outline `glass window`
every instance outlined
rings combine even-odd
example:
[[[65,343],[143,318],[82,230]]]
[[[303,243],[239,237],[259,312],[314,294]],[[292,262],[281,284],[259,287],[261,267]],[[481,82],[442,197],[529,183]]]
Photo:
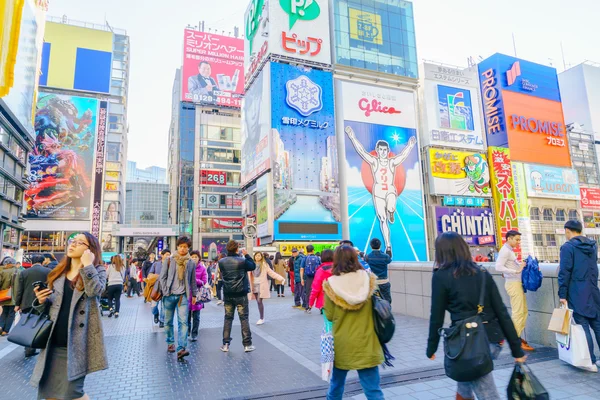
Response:
[[[576,210],[569,210],[568,215],[569,216],[569,220],[577,220],[579,219],[578,214]]]
[[[107,161],[111,161],[114,162],[119,161],[120,157],[120,144],[118,143],[107,143],[106,151]]]
[[[0,141],[4,146],[9,147],[10,139],[10,135],[6,129],[5,130],[4,126],[0,125]]]
[[[546,234],[546,246],[551,247],[556,247],[556,238],[555,234]]]
[[[544,245],[543,242],[543,235],[541,234],[533,234],[534,246],[536,246],[540,247]]]
[[[6,196],[10,199],[14,199],[15,197],[16,189],[15,185],[7,181],[6,188]]]
[[[551,209],[547,209],[547,208],[543,210],[543,220],[546,221],[553,221],[553,212]]]
[[[534,220],[540,220],[540,212],[539,208],[536,207],[532,207],[530,211],[531,219]]]
[[[560,209],[559,208],[556,212],[556,221],[562,222],[566,221],[566,215],[564,210]]]

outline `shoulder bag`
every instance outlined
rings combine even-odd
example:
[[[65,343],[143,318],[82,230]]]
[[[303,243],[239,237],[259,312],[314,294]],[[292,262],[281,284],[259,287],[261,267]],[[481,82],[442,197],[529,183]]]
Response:
[[[446,375],[450,378],[458,382],[471,382],[493,371],[493,363],[488,340],[483,321],[483,313],[485,297],[486,277],[484,269],[481,269],[481,284],[480,295],[477,312],[474,316],[455,322],[450,328],[440,328],[439,334],[444,340],[444,349],[445,357],[444,364]]]
[[[42,312],[40,315],[32,314],[33,309],[11,329],[7,338],[8,341],[22,346],[37,349],[44,349],[46,346],[51,332],[53,323],[50,319],[46,311]]]
[[[395,320],[392,311],[391,305],[387,300],[383,299],[377,290],[372,296],[372,302],[374,325],[375,331],[381,344],[387,344],[392,338],[395,331]]]

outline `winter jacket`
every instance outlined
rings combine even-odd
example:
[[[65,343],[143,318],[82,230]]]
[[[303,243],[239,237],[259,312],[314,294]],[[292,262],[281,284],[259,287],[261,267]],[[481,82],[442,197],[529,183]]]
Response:
[[[294,263],[294,279],[296,284],[300,284],[302,280],[301,277],[300,273],[300,269],[303,268],[304,260],[306,258],[304,254],[301,253],[295,258]]]
[[[384,253],[380,250],[374,250],[366,256],[365,260],[368,264],[372,272],[381,280],[388,279],[388,265],[391,263],[392,259],[388,253]]]
[[[219,260],[219,269],[223,282],[223,291],[226,298],[246,296],[250,290],[249,281],[247,275],[247,271],[253,271],[257,266],[248,253],[245,257],[241,257],[234,253],[228,253],[228,256]]]
[[[313,305],[318,308],[323,308],[324,304],[324,299],[323,284],[328,278],[332,276],[333,262],[327,262],[320,265],[315,275],[312,285],[311,293],[309,302],[308,307],[312,307]]]
[[[559,298],[567,300],[570,308],[576,313],[589,318],[596,318],[600,316],[600,291],[598,287],[599,271],[598,269],[597,244],[594,240],[581,236],[577,236],[562,245],[560,251],[560,257],[558,281],[559,285]]]
[[[38,281],[46,282],[50,269],[39,264],[34,264],[33,266],[18,274],[17,278],[18,283],[14,284],[17,286],[17,290],[13,291],[14,301],[15,306],[19,306],[23,310],[29,310],[32,306],[33,301],[36,299],[33,289],[32,284]]]
[[[159,280],[160,282],[160,288],[164,297],[171,295],[171,287],[174,281],[177,277],[177,268],[176,255],[164,260],[164,264],[162,268]],[[186,268],[184,278],[186,297],[189,299],[197,295],[197,286],[195,278],[196,265],[192,259],[189,259],[186,264]]]
[[[53,260],[54,261],[52,261],[46,266],[51,270],[52,270],[58,265],[58,261]]]
[[[203,287],[207,282],[208,278],[206,269],[201,261],[197,265],[195,273],[196,284],[199,291],[201,287]],[[204,308],[204,304],[200,301],[196,302],[197,303],[193,305],[190,297],[188,303],[190,311],[199,311]]]
[[[335,346],[334,365],[337,369],[350,370],[358,370],[375,367],[383,363],[384,359],[382,348],[374,329],[372,302],[372,296],[376,288],[376,277],[363,270],[331,277],[322,285],[325,293],[325,315],[333,324],[332,332]]]
[[[275,272],[285,278],[287,270],[287,263],[282,259],[281,258],[274,266],[274,270]],[[281,284],[281,281],[276,281],[276,284]]]
[[[142,278],[147,278],[148,275],[152,266],[153,266],[153,262],[149,261],[151,260],[147,260],[143,262],[142,269]]]
[[[2,302],[0,302],[0,306],[15,306],[15,299],[18,288],[16,287],[17,279],[17,267],[13,266],[9,268],[0,267],[0,290],[4,290],[12,288],[12,299]]]
[[[270,267],[265,261],[262,266],[259,277],[260,281],[259,295],[261,299],[270,298],[270,283],[267,277],[274,279],[279,282],[284,281],[284,277],[274,272]],[[253,272],[248,272],[248,276],[250,283],[250,288],[253,289],[254,281],[255,277]],[[255,298],[254,294],[251,290],[248,295],[250,300],[254,300]],[[261,266],[257,264],[257,268],[261,268]]]
[[[80,269],[79,273],[84,285],[83,292],[74,287],[68,324],[69,328],[67,352],[67,380],[72,381],[97,371],[108,369],[108,362],[104,342],[104,338],[99,305],[99,298],[105,289],[107,280],[106,269],[101,265],[96,266],[90,265]],[[64,273],[53,282],[54,293],[41,305],[35,299],[34,306],[39,313],[46,308],[46,303],[50,303],[49,316],[52,321],[56,321],[61,307],[66,279]],[[52,331],[50,332],[46,349],[40,351],[30,382],[32,386],[37,387],[45,371],[47,350],[51,345]]]

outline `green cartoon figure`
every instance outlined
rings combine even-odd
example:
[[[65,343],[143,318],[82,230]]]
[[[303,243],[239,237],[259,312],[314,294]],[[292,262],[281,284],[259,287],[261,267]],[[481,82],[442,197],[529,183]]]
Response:
[[[467,176],[470,181],[469,190],[472,193],[487,194],[490,190],[490,181],[489,168],[487,162],[481,154],[473,154],[465,157],[465,168],[463,168]]]

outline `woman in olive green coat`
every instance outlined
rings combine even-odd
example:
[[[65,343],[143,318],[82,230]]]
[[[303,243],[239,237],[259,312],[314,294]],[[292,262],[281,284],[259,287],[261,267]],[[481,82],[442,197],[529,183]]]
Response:
[[[347,372],[351,370],[357,370],[362,388],[367,399],[372,400],[385,399],[380,387],[380,379],[378,366],[384,362],[383,351],[374,329],[372,303],[371,297],[376,289],[376,277],[365,270],[359,262],[355,251],[351,246],[340,246],[335,250],[334,258],[333,275],[322,285],[325,295],[325,314],[327,318],[333,325],[332,331],[334,344],[334,363],[327,400],[342,400]]]

